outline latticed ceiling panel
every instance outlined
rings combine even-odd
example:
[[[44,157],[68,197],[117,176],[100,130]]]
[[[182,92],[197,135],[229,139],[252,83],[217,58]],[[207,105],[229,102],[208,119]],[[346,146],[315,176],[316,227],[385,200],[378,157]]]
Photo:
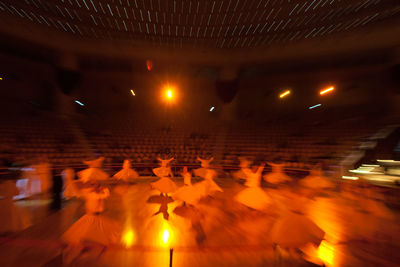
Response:
[[[170,46],[175,47],[190,46],[212,48],[237,48],[260,47],[276,44],[283,44],[306,39],[322,38],[338,32],[349,32],[391,19],[398,19],[400,12],[400,1],[396,0],[309,0],[305,1],[291,0],[128,0],[0,0],[0,14],[20,20],[67,33],[78,38],[127,41],[145,41],[156,46]]]

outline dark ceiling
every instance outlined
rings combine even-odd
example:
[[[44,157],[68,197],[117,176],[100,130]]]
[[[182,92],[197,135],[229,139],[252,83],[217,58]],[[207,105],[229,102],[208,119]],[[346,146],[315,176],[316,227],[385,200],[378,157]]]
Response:
[[[243,0],[99,0],[0,0],[0,20],[9,24],[11,18],[30,25],[35,24],[41,27],[65,33],[74,38],[109,41],[123,41],[129,43],[143,42],[162,47],[194,47],[220,49],[264,47],[326,37],[336,33],[351,32],[390,21],[399,22],[400,0],[394,0]]]

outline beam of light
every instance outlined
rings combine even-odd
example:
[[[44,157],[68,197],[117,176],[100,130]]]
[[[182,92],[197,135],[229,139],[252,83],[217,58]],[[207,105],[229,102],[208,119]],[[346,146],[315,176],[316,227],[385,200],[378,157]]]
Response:
[[[363,174],[383,174],[379,172],[374,172],[370,171],[366,170],[368,171],[362,170],[349,170],[349,172]]]
[[[122,241],[124,245],[128,248],[132,246],[135,240],[135,236],[134,235],[133,230],[128,230],[128,232],[127,230],[123,236]]]
[[[82,106],[84,106],[84,104],[77,100],[75,100],[76,103]]]
[[[278,97],[283,98],[291,93],[291,91],[289,90],[285,91],[284,93],[280,94],[280,96]]]
[[[167,97],[171,99],[172,97],[172,90],[167,90]]]
[[[388,163],[400,163],[400,161],[390,160],[378,160],[380,159],[376,160],[379,162]],[[364,166],[366,166],[365,163]],[[378,166],[377,164],[376,166]]]
[[[323,262],[329,266],[332,266],[334,261],[335,255],[335,250],[333,246],[324,240],[323,240],[318,248],[318,256]]]
[[[213,107],[211,107],[209,111],[211,112],[216,108]]]
[[[316,108],[316,107],[320,107],[321,105],[322,104],[317,104],[313,106],[310,106],[309,108],[310,110]]]
[[[351,180],[357,180],[360,178],[353,176],[342,176],[342,179]]]
[[[132,95],[135,96],[135,93],[132,89],[130,90]]]
[[[334,90],[336,88],[333,86],[330,87],[320,91],[320,95],[323,95]]]

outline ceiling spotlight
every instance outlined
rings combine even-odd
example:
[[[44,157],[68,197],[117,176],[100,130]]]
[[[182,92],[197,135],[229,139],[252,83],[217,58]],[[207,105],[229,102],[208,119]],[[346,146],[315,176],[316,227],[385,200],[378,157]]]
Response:
[[[76,103],[82,106],[84,106],[84,104],[77,100],[75,100]]]
[[[214,106],[212,106],[209,111],[211,112],[215,109]]]
[[[291,92],[292,91],[288,90],[279,95],[280,98],[283,98],[290,94]]]
[[[173,101],[175,97],[175,91],[176,91],[174,86],[169,85],[165,85],[163,91],[164,89],[164,96],[167,101]]]
[[[310,106],[309,108],[310,110],[321,106],[321,104],[317,104],[313,106]]]
[[[330,92],[334,90],[335,88],[336,87],[332,86],[330,87],[329,87],[320,91],[320,95],[323,95]]]
[[[134,91],[132,89],[130,90],[132,95],[135,96],[136,96]]]

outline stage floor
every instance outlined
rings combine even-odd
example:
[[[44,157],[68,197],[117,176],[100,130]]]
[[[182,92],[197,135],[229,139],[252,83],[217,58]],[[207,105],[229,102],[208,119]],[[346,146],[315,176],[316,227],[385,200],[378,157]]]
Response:
[[[325,239],[317,250],[309,254],[322,261],[328,266],[397,266],[400,261],[400,236],[399,211],[392,209],[393,218],[384,217],[378,212],[367,212],[362,208],[363,198],[354,194],[345,194],[338,190],[327,191],[316,194],[300,191],[295,196],[290,188],[296,185],[273,188],[262,188],[274,200],[269,209],[264,212],[252,210],[235,201],[234,196],[246,187],[230,179],[217,179],[216,181],[224,191],[201,201],[197,207],[198,224],[194,225],[192,220],[176,215],[173,210],[182,204],[177,201],[168,204],[169,220],[165,221],[162,214],[154,215],[160,209],[160,204],[147,202],[150,197],[160,195],[157,191],[150,188],[149,180],[142,180],[135,184],[110,186],[111,196],[106,201],[106,209],[103,215],[118,221],[124,229],[123,234],[130,234],[132,244],[110,247],[106,249],[94,247],[74,260],[71,266],[170,266],[170,248],[174,248],[172,266],[178,267],[190,266],[313,266],[301,258],[302,253],[290,253],[275,246],[269,236],[270,231],[279,216],[279,209],[289,201],[299,201],[304,207],[304,214],[325,231]],[[61,236],[68,228],[84,214],[83,202],[79,200],[66,201],[62,209],[51,214],[48,210],[48,200],[23,200],[16,203],[30,212],[34,225],[18,234],[3,236],[0,240],[0,266],[61,266],[63,262],[62,254],[65,249],[62,245]],[[163,235],[166,228],[169,232],[169,241],[166,245],[163,241]],[[182,186],[182,179],[177,178],[177,186]],[[310,197],[304,198],[305,193]]]

